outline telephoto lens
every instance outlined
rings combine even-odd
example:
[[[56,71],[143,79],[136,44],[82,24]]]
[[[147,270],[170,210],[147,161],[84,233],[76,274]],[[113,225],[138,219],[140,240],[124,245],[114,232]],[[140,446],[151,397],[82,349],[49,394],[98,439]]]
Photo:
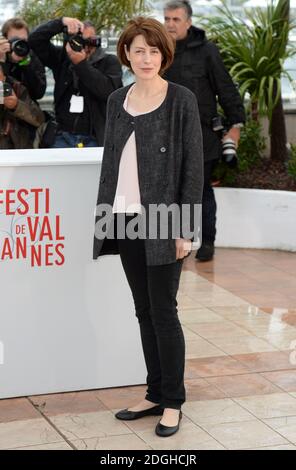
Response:
[[[12,38],[8,41],[11,45],[11,52],[14,52],[17,56],[21,57],[25,57],[29,55],[30,48],[28,42],[25,40],[24,40],[17,38]]]
[[[229,138],[222,140],[222,161],[224,161],[230,168],[234,168],[237,166],[238,162],[236,151],[236,146],[234,140],[230,138]]]
[[[101,47],[101,37],[97,36],[92,36],[94,37],[90,37],[86,39],[85,40],[85,45],[90,46],[88,47],[93,47],[97,48]]]

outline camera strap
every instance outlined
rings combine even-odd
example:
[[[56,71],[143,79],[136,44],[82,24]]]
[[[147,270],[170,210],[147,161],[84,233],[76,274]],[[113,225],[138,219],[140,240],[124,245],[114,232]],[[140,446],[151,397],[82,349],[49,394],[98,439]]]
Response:
[[[79,79],[77,75],[73,69],[72,68],[73,84],[73,90],[74,92],[70,100],[70,105],[69,112],[72,113],[83,113],[84,109],[84,97],[80,96],[79,83]]]
[[[75,71],[72,68],[73,84],[74,94],[78,96],[79,96],[80,92],[79,87],[79,79]]]
[[[28,54],[28,56],[24,58],[24,59],[19,62],[18,61],[18,66],[24,66],[29,65],[31,61],[31,58]]]

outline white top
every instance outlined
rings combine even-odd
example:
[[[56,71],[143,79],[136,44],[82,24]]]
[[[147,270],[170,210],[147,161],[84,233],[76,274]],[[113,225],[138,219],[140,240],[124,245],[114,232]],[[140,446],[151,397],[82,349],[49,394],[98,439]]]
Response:
[[[141,213],[141,205],[138,176],[137,157],[136,149],[135,132],[133,131],[126,143],[123,149],[120,162],[116,193],[113,206],[113,213],[120,212]],[[142,114],[132,109],[128,103],[129,95],[134,86],[134,84],[128,91],[123,106],[126,111],[133,116],[136,116]]]
[[[123,149],[120,162],[116,193],[113,208],[113,213],[118,212],[141,213],[141,203],[139,185],[138,175],[137,154],[136,147],[135,132],[133,131],[126,143]],[[145,113],[138,112],[133,109],[128,102],[129,96],[135,85],[134,83],[128,91],[123,106],[128,113],[133,116],[137,116],[151,112],[159,107],[161,103],[160,103],[149,111]]]

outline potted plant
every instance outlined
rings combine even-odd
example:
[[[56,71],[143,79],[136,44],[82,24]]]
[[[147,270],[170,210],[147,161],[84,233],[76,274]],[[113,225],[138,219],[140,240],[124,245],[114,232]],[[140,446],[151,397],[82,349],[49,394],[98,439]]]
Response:
[[[217,168],[217,178],[220,187],[215,188],[218,205],[218,230],[217,245],[296,250],[296,240],[294,235],[296,228],[296,155],[295,146],[287,145],[285,120],[281,92],[281,76],[286,75],[289,79],[289,75],[283,66],[284,62],[296,52],[289,40],[289,36],[295,25],[289,16],[290,0],[279,0],[262,9],[258,8],[251,12],[245,11],[245,19],[235,17],[224,2],[222,9],[217,7],[220,15],[201,19],[211,38],[217,42],[224,61],[234,80],[238,85],[243,98],[248,97],[246,104],[248,119],[245,127],[242,131],[240,145],[238,149],[239,163],[236,170],[231,170],[221,163]],[[270,157],[265,159],[263,153],[265,146],[260,120],[263,116],[268,119],[268,130],[270,141]]]

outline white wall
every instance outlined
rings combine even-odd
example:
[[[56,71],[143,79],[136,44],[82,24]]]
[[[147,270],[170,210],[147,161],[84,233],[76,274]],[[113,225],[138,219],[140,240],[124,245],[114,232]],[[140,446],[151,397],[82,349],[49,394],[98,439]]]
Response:
[[[263,248],[286,250],[296,251],[296,192],[248,189],[231,188],[214,188],[217,201],[217,236],[216,245],[222,247]]]

